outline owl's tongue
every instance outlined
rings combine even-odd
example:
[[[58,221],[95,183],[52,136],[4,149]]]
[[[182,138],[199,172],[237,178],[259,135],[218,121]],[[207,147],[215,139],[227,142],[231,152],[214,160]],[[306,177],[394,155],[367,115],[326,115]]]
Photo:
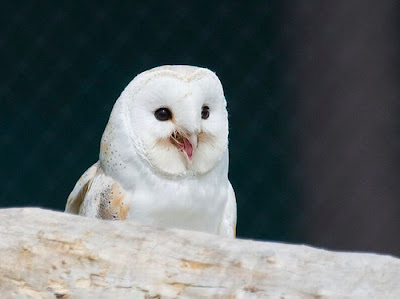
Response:
[[[183,153],[184,153],[190,164],[192,161],[193,153],[194,151],[197,147],[198,140],[198,136],[195,134],[190,133],[186,132],[182,134],[183,133],[176,132],[178,133],[173,133],[171,136],[171,142]]]
[[[193,151],[193,147],[189,140],[185,138],[183,138],[183,142],[182,149],[186,154],[190,160],[192,157]]]

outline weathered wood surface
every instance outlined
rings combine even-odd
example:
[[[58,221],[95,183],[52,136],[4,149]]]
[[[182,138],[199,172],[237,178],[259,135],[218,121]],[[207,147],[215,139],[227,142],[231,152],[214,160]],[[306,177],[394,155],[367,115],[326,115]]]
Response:
[[[400,298],[400,260],[389,256],[359,253],[332,252],[304,246],[223,238],[203,233],[179,230],[165,230],[142,226],[130,222],[104,221],[34,208],[18,209],[0,209],[0,298],[195,298],[202,297],[237,298]]]

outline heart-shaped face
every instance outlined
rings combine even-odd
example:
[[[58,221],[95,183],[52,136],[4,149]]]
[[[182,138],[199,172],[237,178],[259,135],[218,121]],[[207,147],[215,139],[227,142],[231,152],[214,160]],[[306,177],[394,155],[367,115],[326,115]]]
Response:
[[[121,136],[117,137],[123,141],[120,146],[126,146],[127,141],[131,142],[133,150],[141,157],[156,171],[168,176],[202,175],[213,169],[227,149],[228,141],[228,125],[226,103],[222,86],[217,76],[208,69],[190,66],[161,66],[139,74],[124,90],[117,102],[120,112],[115,116],[120,117],[123,112],[126,122],[126,129],[118,131]],[[102,142],[110,137],[106,127]],[[125,150],[121,150],[126,155],[130,153]],[[113,122],[113,112],[109,124]],[[124,161],[129,161],[129,157],[125,157]]]

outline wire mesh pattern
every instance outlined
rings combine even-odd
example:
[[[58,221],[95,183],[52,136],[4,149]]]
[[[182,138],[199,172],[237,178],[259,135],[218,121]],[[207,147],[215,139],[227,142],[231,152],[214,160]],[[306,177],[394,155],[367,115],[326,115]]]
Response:
[[[223,2],[206,5],[167,3],[156,1],[148,1],[134,4],[104,3],[100,5],[74,2],[38,4],[29,1],[20,5],[13,3],[1,10],[0,52],[3,59],[0,90],[2,107],[0,136],[2,163],[0,199],[1,206],[38,206],[62,210],[69,192],[82,172],[97,160],[100,139],[113,104],[127,83],[139,72],[161,64],[190,64],[208,67],[217,73],[224,86],[230,112],[230,177],[237,193],[239,214],[238,235],[256,238],[286,239],[288,230],[290,183],[288,179],[290,131],[286,123],[285,104],[281,95],[282,87],[277,84],[277,74],[283,55],[280,51],[277,9],[267,2],[248,7]]]

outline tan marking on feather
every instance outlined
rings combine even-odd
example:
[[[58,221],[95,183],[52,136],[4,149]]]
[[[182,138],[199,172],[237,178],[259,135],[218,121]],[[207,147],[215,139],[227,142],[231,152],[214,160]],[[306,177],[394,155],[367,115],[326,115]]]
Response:
[[[119,219],[124,220],[126,219],[127,212],[129,211],[129,206],[125,204],[124,204],[123,200],[125,197],[125,193],[122,189],[118,183],[114,183],[112,186],[111,192],[112,196],[111,202],[111,206],[113,210],[119,210]]]
[[[100,199],[99,203],[97,216],[102,219],[117,220],[125,220],[127,214],[129,210],[129,205],[125,204],[123,200],[125,197],[125,192],[122,188],[118,183],[114,182],[110,187],[108,187],[100,193]]]
[[[198,144],[202,143],[213,142],[215,138],[214,136],[210,134],[203,131],[198,134]]]
[[[109,146],[110,145],[106,142],[102,141],[100,146],[100,150],[103,151],[107,150]]]
[[[109,148],[110,150],[110,144],[108,142],[102,141],[101,140],[100,151],[104,156],[102,157],[107,160],[109,159],[110,152]]]

